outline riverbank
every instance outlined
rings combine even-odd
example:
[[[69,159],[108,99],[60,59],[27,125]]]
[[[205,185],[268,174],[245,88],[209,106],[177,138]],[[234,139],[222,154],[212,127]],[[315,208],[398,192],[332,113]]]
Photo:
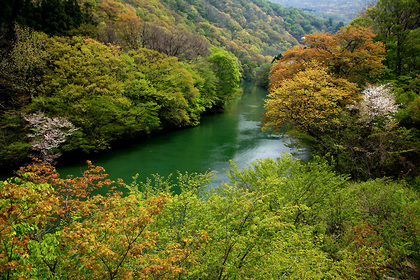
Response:
[[[81,154],[77,158],[67,154],[64,160],[60,160],[57,166],[58,172],[63,176],[70,174],[77,176],[87,167],[86,160],[91,160],[93,164],[104,167],[111,179],[115,180],[121,178],[127,183],[131,182],[134,175],[139,174],[138,180],[142,181],[156,173],[167,178],[171,174],[176,175],[177,171],[190,173],[195,172],[201,173],[211,170],[215,171],[215,178],[212,184],[217,186],[228,179],[224,171],[230,169],[229,161],[233,160],[241,169],[257,159],[266,158],[276,158],[282,153],[295,153],[297,157],[302,158],[306,156],[306,152],[287,147],[287,140],[278,135],[263,134],[261,130],[261,118],[264,108],[264,100],[268,92],[251,82],[241,83],[242,97],[228,105],[223,113],[202,116],[200,125],[195,127],[181,128],[142,139],[136,143],[131,141],[125,145],[119,145],[115,148],[95,154]]]
[[[196,172],[200,173],[212,170],[217,172],[213,184],[217,185],[227,180],[224,170],[230,168],[229,160],[234,160],[239,167],[243,167],[255,160],[261,158],[275,158],[284,152],[289,153],[293,152],[302,157],[306,156],[305,152],[288,148],[286,140],[278,136],[263,134],[261,130],[261,117],[264,107],[264,99],[268,92],[258,87],[253,83],[243,83],[241,86],[243,90],[242,98],[230,104],[223,113],[219,114],[203,116],[199,126],[181,129],[153,137],[129,146],[102,152],[89,158],[94,164],[104,167],[112,179],[122,178],[126,182],[131,182],[133,176],[139,172],[139,180],[144,180],[152,175],[157,173],[162,176],[166,177],[177,172]],[[81,159],[72,163],[58,164],[58,173],[78,175],[86,168],[85,160]]]

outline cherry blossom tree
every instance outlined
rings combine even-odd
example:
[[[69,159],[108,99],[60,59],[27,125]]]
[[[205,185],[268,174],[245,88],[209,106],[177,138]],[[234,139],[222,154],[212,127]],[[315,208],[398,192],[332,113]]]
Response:
[[[29,155],[32,157],[38,157],[45,163],[51,165],[54,163],[55,159],[60,156],[56,149],[60,147],[60,145],[66,142],[66,137],[71,135],[76,129],[72,123],[63,117],[47,117],[43,112],[39,111],[31,114],[23,114],[22,117],[29,122],[29,128],[31,133],[26,134],[28,138],[32,139],[32,149],[38,153],[37,155]]]
[[[358,104],[349,106],[348,109],[355,109],[359,110],[360,114],[359,121],[366,126],[374,124],[381,118],[385,121],[386,124],[390,124],[393,119],[392,115],[398,112],[399,106],[396,102],[395,96],[389,84],[382,85],[367,85],[362,92],[362,100]]]

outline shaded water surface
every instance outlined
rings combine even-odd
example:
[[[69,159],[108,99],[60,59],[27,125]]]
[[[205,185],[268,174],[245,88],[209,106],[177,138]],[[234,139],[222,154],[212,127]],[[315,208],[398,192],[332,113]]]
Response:
[[[172,173],[176,175],[176,171],[201,172],[212,170],[217,171],[213,185],[218,185],[222,182],[228,180],[223,169],[230,169],[229,160],[233,159],[240,168],[257,159],[270,157],[275,158],[282,152],[291,152],[282,138],[263,134],[261,130],[261,116],[263,112],[264,100],[268,92],[258,87],[253,83],[242,84],[243,92],[242,98],[236,101],[222,114],[203,117],[200,126],[172,132],[168,134],[155,137],[139,144],[131,145],[126,148],[104,152],[91,158],[93,164],[104,167],[112,179],[122,178],[126,183],[132,183],[132,176],[139,172],[139,180],[143,180],[147,177],[157,173],[165,177]],[[62,175],[69,174],[79,175],[87,166],[81,160],[80,163],[66,166],[59,167],[58,170]]]

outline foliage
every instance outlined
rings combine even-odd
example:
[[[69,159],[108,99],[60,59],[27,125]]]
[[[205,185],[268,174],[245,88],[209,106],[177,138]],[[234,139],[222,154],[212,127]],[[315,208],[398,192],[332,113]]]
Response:
[[[304,69],[296,74],[290,79],[280,84],[272,93],[268,95],[268,100],[266,101],[264,117],[266,121],[264,125],[266,129],[273,128],[276,133],[286,126],[290,126],[297,130],[317,135],[320,131],[324,131],[329,124],[338,120],[341,111],[344,105],[355,99],[356,85],[344,79],[334,77],[328,73],[328,69],[314,62],[303,65]]]
[[[196,34],[186,30],[178,28],[165,28],[152,23],[144,23],[141,32],[141,41],[143,47],[167,54],[169,56],[174,56],[182,60],[192,60],[200,56],[204,57],[209,55],[209,43],[202,35]]]
[[[55,153],[54,149],[58,148],[60,145],[66,141],[66,137],[71,135],[76,130],[71,122],[63,118],[49,118],[45,116],[43,112],[37,112],[30,115],[24,115],[23,118],[28,121],[31,128],[32,133],[28,134],[27,133],[27,137],[32,139],[32,149],[40,153],[40,158],[46,163],[50,164],[59,156]]]
[[[295,225],[313,225],[313,237],[320,242],[316,244],[328,253],[333,263],[331,270],[335,272],[337,278],[351,278],[356,277],[378,279],[384,274],[405,277],[411,277],[406,273],[411,269],[400,264],[401,257],[410,255],[412,260],[418,260],[418,249],[419,244],[418,235],[406,230],[407,228],[418,227],[418,216],[411,221],[405,219],[409,216],[411,218],[418,213],[419,201],[418,193],[412,191],[405,187],[404,183],[398,183],[385,179],[368,181],[364,183],[346,182],[346,177],[335,174],[326,162],[318,159],[307,164],[284,156],[274,161],[270,160],[258,161],[252,164],[248,170],[241,171],[233,170],[230,174],[231,180],[246,189],[258,189],[265,194],[272,212],[290,203],[298,207],[292,215]]]
[[[29,101],[41,79],[40,75],[45,54],[46,35],[40,32],[35,32],[27,27],[15,24],[15,39],[13,43],[13,47],[8,54],[0,52],[1,57],[0,68],[0,151],[0,166],[3,168],[17,167],[24,162],[30,150],[30,144],[25,141],[25,126],[26,122],[22,119],[19,109]]]
[[[119,47],[80,37],[47,37],[41,33],[17,26],[19,37],[6,62],[4,79],[8,96],[4,98],[6,107],[3,113],[2,128],[4,147],[8,147],[10,155],[4,153],[7,163],[20,162],[28,151],[28,145],[16,145],[22,141],[22,136],[29,133],[29,127],[25,127],[24,116],[31,112],[41,111],[52,120],[65,118],[77,128],[65,144],[46,149],[42,148],[43,154],[38,156],[50,162],[49,157],[64,151],[79,150],[85,152],[105,150],[110,147],[114,142],[148,135],[159,130],[177,127],[198,125],[202,114],[207,110],[221,111],[237,94],[239,78],[238,63],[228,52],[217,48],[207,57],[196,57],[196,61],[180,62],[176,57],[145,48],[139,48],[125,52]],[[45,129],[38,132],[37,138],[49,137]],[[18,77],[12,80],[12,76]]]
[[[208,239],[194,255],[196,262],[180,279],[241,279],[245,278],[272,279],[286,276],[292,279],[298,279],[306,276],[315,278],[321,275],[329,275],[329,264],[325,254],[313,245],[310,227],[294,225],[295,219],[300,220],[304,215],[296,217],[298,207],[307,208],[303,205],[306,197],[291,204],[289,198],[282,198],[277,188],[283,180],[277,175],[294,161],[289,157],[277,160],[277,165],[269,161],[254,163],[257,169],[262,162],[263,166],[258,169],[262,174],[257,171],[254,178],[242,173],[236,168],[232,173],[232,185],[222,185],[206,191],[204,189],[211,179],[211,174],[178,174],[176,189],[182,189],[181,194],[174,195],[172,202],[168,204],[153,226],[164,229],[165,235],[161,236],[160,242],[166,243],[170,240],[178,240],[202,230],[207,231]],[[130,187],[132,192],[147,197],[166,190],[174,183],[156,176],[154,181],[150,180],[145,183],[135,184]],[[291,167],[293,174],[303,174],[298,171],[298,163]],[[286,169],[283,175],[287,178],[290,174]]]
[[[50,62],[43,78],[43,82],[38,89],[38,94],[32,99],[31,110],[42,110],[52,115],[63,116],[73,123],[80,130],[69,143],[68,149],[80,148],[87,151],[94,149],[100,150],[108,147],[110,142],[114,141],[123,135],[140,131],[147,131],[156,128],[159,124],[156,111],[158,106],[151,102],[138,103],[125,96],[124,82],[129,66],[119,55],[118,49],[109,47],[92,40],[83,40],[79,38],[74,38],[70,41],[51,38],[48,45],[48,61]]]
[[[222,47],[238,58],[243,66],[241,73],[246,80],[253,79],[255,74],[253,69],[268,61],[267,56],[271,56],[283,51],[296,44],[305,33],[316,31],[328,31],[334,28],[327,25],[328,20],[321,20],[309,15],[298,9],[288,9],[267,1],[256,1],[246,2],[234,0],[226,1],[195,1],[187,0],[169,1],[119,1],[107,0],[93,6],[92,13],[99,23],[97,35],[99,40],[106,43],[119,44],[126,48],[139,47],[144,47],[175,56],[181,60],[194,58],[198,54],[202,55],[208,52],[208,45],[215,47]],[[87,4],[91,1],[82,1]]]
[[[133,0],[129,1],[109,0],[94,1],[88,0],[46,0],[40,1],[6,0],[4,24],[8,26],[15,21],[51,35],[76,35],[87,36],[105,43],[122,46],[126,51],[144,47],[175,56],[181,60],[194,58],[198,55],[207,56],[209,46],[222,47],[238,58],[243,66],[241,73],[247,81],[255,77],[254,67],[259,67],[273,56],[297,44],[305,33],[335,31],[338,23],[317,18],[295,8],[285,8],[280,5],[267,1],[247,1],[231,0],[227,1],[181,0],[145,1]]]
[[[370,29],[359,26],[355,27],[350,26],[343,28],[337,33],[333,35],[325,33],[307,34],[304,42],[306,46],[301,46],[295,47],[285,52],[280,59],[274,63],[271,72],[270,90],[273,90],[280,85],[283,80],[289,78],[305,68],[307,63],[314,60],[327,67],[330,74],[347,79],[352,82],[356,82],[362,84],[367,80],[374,78],[381,73],[384,67],[382,61],[384,58],[383,54],[385,50],[382,43],[373,41],[374,35]]]
[[[401,104],[401,108],[396,116],[406,127],[416,127],[420,120],[420,75],[418,75],[409,81],[409,82],[397,87],[394,87],[396,91],[397,102]]]
[[[346,24],[352,20],[361,12],[360,9],[365,6],[368,5],[368,1],[364,0],[358,0],[350,2],[343,0],[298,0],[269,0],[280,4],[286,7],[290,6],[299,8],[309,13],[318,17],[328,19],[332,19],[338,21],[342,21]]]
[[[125,197],[113,187],[123,184],[110,181],[102,168],[91,165],[80,177],[61,178],[54,168],[37,162],[19,170],[18,176],[0,183],[0,221],[2,242],[0,246],[0,265],[3,279],[23,278],[132,279],[276,279],[284,277],[291,279],[320,279],[364,278],[379,279],[384,276],[407,278],[416,274],[412,267],[419,262],[419,194],[407,188],[403,182],[393,182],[387,179],[369,181],[362,183],[349,182],[347,177],[334,172],[325,160],[317,159],[306,163],[285,154],[276,159],[257,160],[246,169],[240,170],[232,163],[233,170],[229,171],[230,183],[208,189],[213,174],[179,173],[175,181],[156,175],[151,179],[126,185],[129,191]],[[172,187],[182,190],[177,194],[171,194]],[[101,194],[92,193],[97,188],[102,188]]]
[[[207,109],[205,110],[214,110],[214,107],[217,102],[220,104],[220,100],[219,95],[216,89],[216,86],[219,81],[217,77],[212,66],[214,64],[210,62],[209,59],[203,58],[197,58],[195,62],[184,63],[184,65],[191,74],[193,78],[194,82],[194,87],[198,89],[200,93],[199,99],[199,103]]]
[[[323,141],[319,146],[315,144],[317,150],[316,154],[327,154],[336,159],[338,170],[352,175],[352,178],[359,180],[365,180],[369,178],[381,178],[385,176],[391,176],[395,178],[400,178],[417,174],[418,170],[416,163],[416,157],[412,158],[412,154],[415,153],[412,146],[417,136],[411,131],[403,127],[394,126],[374,125],[368,127],[350,122],[350,124],[340,128],[335,129],[341,133],[332,134],[321,137]]]
[[[420,5],[418,1],[412,0],[400,0],[396,1],[384,0],[379,0],[378,3],[365,11],[364,17],[370,20],[370,24],[377,35],[377,40],[382,41],[386,46],[386,52],[387,58],[386,63],[389,68],[393,70],[396,75],[414,75],[418,69],[418,62],[416,58],[420,50],[418,46],[419,34],[419,13]]]
[[[266,102],[266,111],[264,115],[264,129],[272,128],[275,132],[282,131],[311,145],[313,155],[327,156],[336,164],[337,170],[350,174],[356,179],[363,179],[390,176],[400,177],[409,174],[416,176],[419,171],[417,167],[418,159],[418,143],[415,139],[419,133],[413,125],[415,121],[408,116],[408,112],[415,113],[416,90],[412,91],[415,86],[398,88],[402,83],[403,77],[392,85],[386,82],[378,86],[370,85],[368,81],[374,81],[380,77],[381,73],[389,72],[382,63],[385,49],[381,42],[374,42],[374,33],[368,29],[358,26],[350,26],[333,35],[325,34],[306,35],[306,47],[294,47],[274,61],[271,69],[269,98]],[[397,104],[397,99],[401,100],[403,104]],[[414,86],[416,80],[411,80]]]
[[[216,86],[216,92],[217,90],[219,99],[215,105],[221,107],[236,96],[239,88],[238,83],[240,79],[240,74],[233,58],[225,51],[221,49],[217,48],[211,49],[211,55],[207,58],[212,64],[212,69],[218,79]]]
[[[255,81],[259,87],[266,89],[268,89],[269,85],[269,77],[270,73],[271,65],[270,63],[266,63],[264,64],[263,64],[255,70],[256,74]]]
[[[9,279],[22,277],[31,273],[31,265],[27,248],[31,238],[35,238],[48,224],[48,216],[55,214],[58,201],[57,197],[51,195],[53,192],[53,188],[46,184],[35,184],[31,182],[22,182],[21,179],[15,178],[0,183],[1,194],[0,207],[1,214],[0,217],[0,236],[2,241],[0,247],[0,268],[2,279]]]
[[[159,114],[163,123],[180,126],[191,125],[197,125],[201,114],[205,108],[200,106],[198,102],[199,91],[194,86],[194,82],[191,73],[174,57],[169,57],[162,53],[145,49],[138,49],[140,50],[128,52],[128,55],[133,62],[132,66],[136,72],[140,72],[153,88],[156,89],[156,95],[151,97],[160,107]]]
[[[363,278],[378,278],[393,272],[398,276],[405,278],[411,278],[406,273],[408,267],[401,263],[403,255],[418,258],[415,247],[418,246],[418,236],[407,229],[417,223],[417,217],[413,217],[418,210],[418,201],[416,194],[405,188],[403,184],[399,185],[386,179],[380,179],[358,184],[352,184],[337,197],[336,205],[330,215],[334,215],[338,218],[332,229],[338,233],[343,232],[342,245],[342,250],[338,252],[337,257],[343,259],[344,264],[348,258],[360,266],[355,268],[356,275]],[[407,221],[408,217],[412,217],[413,221]],[[342,221],[348,221],[347,225],[343,225]]]
[[[297,9],[288,9],[262,0],[244,1],[185,0],[117,1],[67,1],[47,0],[35,6],[33,1],[6,3],[5,10],[14,12],[10,18],[51,34],[75,34],[94,37],[53,37],[16,25],[16,39],[2,54],[0,79],[1,85],[1,161],[18,162],[29,152],[31,144],[22,140],[27,132],[23,116],[41,109],[48,117],[38,121],[52,124],[54,120],[67,119],[78,129],[64,145],[63,133],[47,150],[74,150],[88,151],[106,149],[116,141],[149,134],[162,128],[196,125],[204,111],[222,108],[236,95],[238,79],[266,75],[268,58],[296,45],[306,32],[305,46],[294,48],[275,58],[271,74],[271,99],[267,101],[266,124],[279,131],[290,124],[289,134],[311,140],[313,160],[305,163],[287,156],[258,161],[242,172],[233,164],[229,183],[210,189],[211,174],[179,174],[176,182],[156,175],[153,180],[127,186],[131,194],[124,196],[116,190],[122,183],[109,181],[103,169],[90,164],[82,176],[61,178],[54,168],[39,161],[20,169],[17,176],[0,183],[0,268],[2,278],[153,279],[272,279],[401,278],[415,278],[420,257],[419,194],[407,187],[405,182],[386,179],[368,180],[375,177],[416,175],[418,171],[418,116],[419,108],[417,67],[418,39],[418,1],[382,1],[366,11],[364,18],[332,35],[339,25],[308,16]],[[393,84],[399,106],[385,87],[364,85],[384,77],[397,79]],[[351,181],[334,171],[345,173],[364,182]],[[181,193],[171,194],[172,185],[178,185]],[[326,155],[331,164],[315,155]],[[38,138],[49,136],[42,130]],[[385,56],[388,69],[381,63]]]
[[[12,48],[9,54],[2,56],[1,70],[2,70],[0,75],[1,79],[2,90],[5,92],[4,96],[8,96],[9,98],[2,97],[2,102],[5,102],[5,107],[14,107],[20,105],[21,102],[25,102],[29,94],[34,92],[35,87],[39,82],[40,68],[44,67],[42,64],[45,54],[46,35],[43,33],[34,31],[28,27],[17,24],[14,27],[15,35],[15,39],[13,42]],[[10,104],[10,100],[15,101]]]
[[[418,125],[418,74],[419,38],[418,13],[419,9],[419,5],[418,1],[393,1],[381,0],[376,4],[369,8],[351,24],[358,25],[370,26],[374,31],[376,35],[375,39],[384,43],[386,47],[386,59],[384,63],[389,69],[387,72],[387,78],[393,80],[393,88],[396,93],[397,102],[399,103],[399,110],[396,115],[402,130],[406,129],[405,135],[409,134],[410,137],[405,139],[404,147],[406,151],[404,156],[410,164],[404,169],[407,173],[412,173],[411,177],[418,175],[418,162],[420,147],[417,139],[419,134]]]
[[[111,142],[128,135],[136,136],[140,133],[149,133],[163,127],[172,126],[185,126],[198,124],[201,113],[215,102],[206,100],[206,95],[228,96],[236,90],[236,81],[233,88],[227,88],[222,92],[216,94],[216,88],[211,88],[202,95],[194,85],[194,81],[191,71],[196,75],[192,69],[187,70],[186,66],[178,61],[175,57],[169,57],[155,51],[140,49],[123,54],[116,48],[109,47],[92,40],[85,40],[75,37],[71,40],[50,39],[48,47],[50,66],[43,79],[43,83],[39,88],[39,94],[33,99],[32,108],[46,110],[56,115],[64,115],[81,130],[69,144],[66,149],[81,148],[85,150],[98,149],[105,149]],[[221,101],[217,104],[222,108],[228,100],[218,97]],[[235,64],[230,64],[232,68],[221,73],[230,74],[226,71],[237,71]],[[220,85],[230,82],[218,79]],[[231,58],[226,52],[225,59]]]
[[[360,110],[361,116],[361,120],[368,124],[375,120],[377,120],[380,118],[385,118],[388,123],[391,119],[393,114],[398,113],[398,104],[396,104],[395,97],[391,92],[389,85],[384,85],[376,86],[368,85],[362,92],[363,99],[360,104],[358,109]]]
[[[386,176],[402,177],[411,174],[415,175],[417,171],[415,154],[416,132],[400,126],[395,116],[398,107],[395,103],[395,99],[385,87],[368,85],[363,92],[362,99],[346,106],[338,107],[339,113],[333,115],[334,118],[325,119],[323,130],[316,129],[320,123],[315,123],[316,118],[312,115],[309,119],[305,119],[312,111],[307,108],[311,103],[307,102],[303,106],[304,110],[300,111],[298,106],[291,107],[290,111],[280,102],[288,96],[296,105],[297,100],[292,98],[293,94],[286,95],[281,99],[276,90],[272,95],[277,97],[267,101],[266,117],[270,116],[272,120],[265,125],[271,124],[280,131],[288,119],[284,112],[288,112],[294,130],[286,131],[292,136],[311,144],[312,155],[327,156],[336,166],[337,170],[346,174],[351,174],[352,178],[365,180],[369,178],[376,178]],[[279,116],[282,112],[281,118],[276,119],[277,125],[272,116]],[[283,83],[280,89],[289,84]],[[298,94],[299,90],[290,92]],[[298,73],[293,77],[299,77]],[[293,115],[299,111],[299,115]],[[304,73],[309,70],[299,72]],[[302,127],[302,123],[307,126]]]
[[[180,266],[194,246],[202,241],[191,244],[168,243],[166,248],[157,252],[156,233],[146,229],[160,213],[167,200],[164,195],[143,200],[131,196],[123,198],[120,192],[113,192],[106,196],[92,194],[91,190],[97,187],[109,186],[114,183],[107,179],[101,168],[89,165],[89,169],[85,171],[83,177],[61,179],[53,167],[36,163],[20,170],[20,178],[11,179],[1,183],[1,227],[2,241],[1,267],[3,279],[9,279],[17,277],[26,278],[46,278],[119,279],[147,278],[152,275],[174,278],[183,270]],[[51,186],[58,187],[55,191]]]
[[[45,112],[48,117],[64,117],[73,123],[78,129],[70,140],[60,147],[60,151],[80,150],[86,152],[108,149],[115,141],[148,135],[153,132],[170,127],[198,125],[201,114],[208,110],[222,111],[227,103],[236,96],[238,78],[253,79],[257,73],[255,69],[268,61],[270,56],[296,44],[305,31],[329,30],[326,24],[295,9],[285,9],[280,6],[269,2],[215,1],[114,1],[66,0],[24,1],[6,1],[7,19],[1,29],[2,57],[0,76],[1,104],[1,133],[2,167],[22,162],[28,152],[29,144],[23,140],[26,133],[21,115],[41,111]],[[148,55],[150,69],[132,63],[133,54],[123,54],[130,52],[145,52],[144,47],[169,55],[164,58],[155,53],[159,59],[155,61]],[[46,37],[45,33],[52,35],[80,35],[72,37]],[[162,62],[164,66],[153,68],[150,64]],[[19,23],[11,33],[13,21]]]
[[[78,2],[75,0],[53,0],[31,1],[26,1],[22,0],[14,1],[7,0],[7,5],[10,10],[6,18],[10,21],[6,24],[12,24],[15,22],[24,25],[51,35],[64,35],[70,30],[79,27],[84,22],[84,18]]]

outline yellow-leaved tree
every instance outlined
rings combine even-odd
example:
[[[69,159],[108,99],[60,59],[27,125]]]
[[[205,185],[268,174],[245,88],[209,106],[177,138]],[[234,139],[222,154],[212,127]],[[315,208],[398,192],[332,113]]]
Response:
[[[335,123],[339,120],[339,113],[350,102],[356,101],[360,98],[359,87],[367,80],[381,73],[384,67],[382,63],[384,50],[383,43],[373,41],[374,34],[367,28],[350,26],[342,29],[334,35],[327,33],[308,34],[303,42],[307,45],[295,47],[285,52],[273,65],[271,69],[270,92],[269,98],[266,102],[266,111],[264,117],[264,129],[272,128],[275,132],[283,129],[285,125],[291,126],[298,131],[306,133],[312,136],[319,136],[319,132],[325,131],[326,127]]]
[[[328,125],[338,119],[340,113],[345,104],[357,98],[357,85],[345,79],[334,76],[328,73],[328,68],[319,64],[315,61],[308,63],[302,64],[304,69],[296,74],[286,82],[281,84],[267,96],[270,98],[266,101],[264,118],[265,122],[264,127],[267,131],[271,127],[276,133],[286,126],[292,126],[296,130],[314,135],[325,130]]]
[[[270,91],[275,90],[284,80],[289,79],[298,72],[303,70],[307,67],[306,63],[315,60],[319,63],[327,67],[329,73],[333,75],[348,79],[353,82],[361,83],[365,79],[372,78],[381,73],[384,67],[383,62],[385,49],[382,43],[373,41],[374,35],[370,28],[350,26],[342,29],[334,35],[327,33],[308,34],[303,42],[305,46],[298,46],[288,50],[282,56],[272,67],[271,72]]]

